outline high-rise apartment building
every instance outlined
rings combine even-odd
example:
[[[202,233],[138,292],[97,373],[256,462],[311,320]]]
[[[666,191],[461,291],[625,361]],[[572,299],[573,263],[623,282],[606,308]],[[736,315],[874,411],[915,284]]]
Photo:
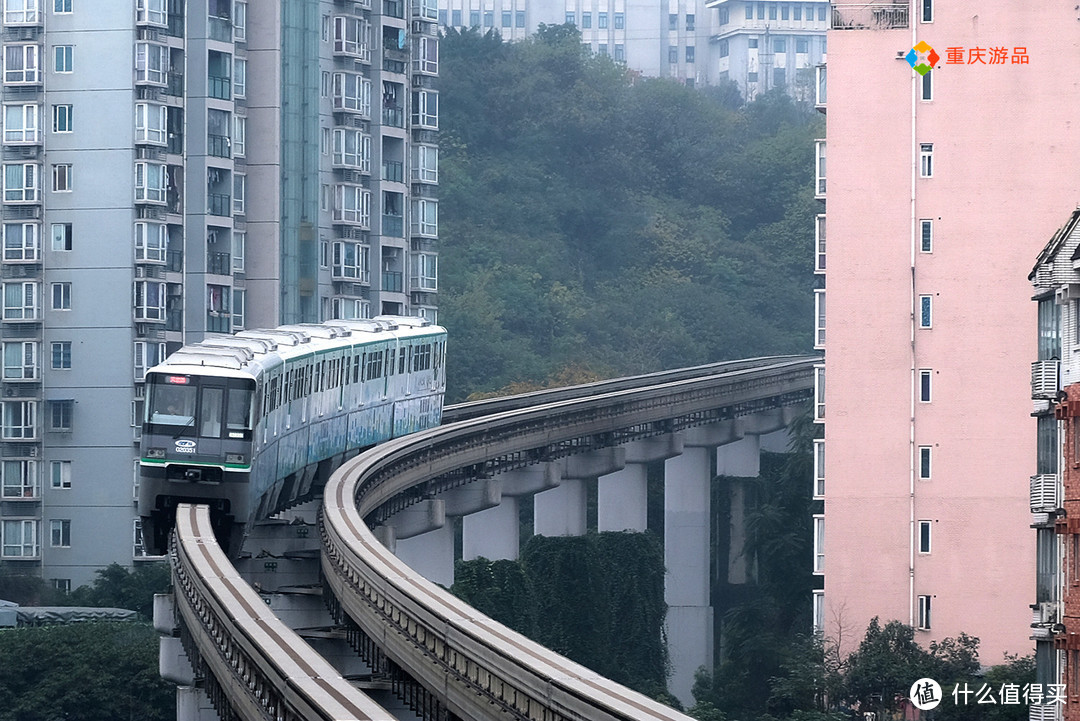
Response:
[[[0,39],[3,45],[3,177],[0,342],[0,566],[9,571],[39,573],[63,589],[92,580],[93,570],[114,561],[126,564],[142,554],[133,499],[133,467],[138,448],[143,372],[181,344],[246,328],[393,313],[435,317],[437,283],[438,47],[436,0],[259,0],[128,0],[103,3],[84,0],[4,0]]]
[[[730,80],[735,81],[747,99],[775,87],[782,87],[803,100],[811,98],[814,69],[824,59],[828,1],[793,2],[734,0],[671,0],[663,3],[647,0],[511,0],[439,0],[439,25],[457,29],[496,30],[506,40],[520,40],[536,32],[540,25],[574,24],[582,34],[582,41],[592,52],[607,55],[646,76],[672,78],[691,85],[713,85]]]
[[[817,237],[817,266],[826,283],[819,295],[818,342],[825,351],[815,410],[825,432],[816,459],[825,515],[815,519],[818,542],[814,560],[825,590],[815,598],[817,624],[851,651],[873,616],[910,622],[923,644],[964,632],[980,637],[983,663],[998,663],[1006,652],[1025,654],[1033,650],[1031,592],[1035,579],[1035,534],[1031,532],[1030,479],[1035,472],[1037,422],[1032,416],[1030,365],[1037,352],[1027,270],[1079,196],[1067,170],[1080,160],[1080,131],[1072,119],[1080,91],[1061,74],[1080,54],[1080,15],[1071,4],[967,1],[837,2],[832,4],[828,62],[827,137],[818,143],[817,193],[824,201]]]

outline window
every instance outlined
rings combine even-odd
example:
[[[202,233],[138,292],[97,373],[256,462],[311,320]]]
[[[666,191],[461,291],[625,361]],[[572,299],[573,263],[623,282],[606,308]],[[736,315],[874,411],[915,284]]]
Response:
[[[333,80],[333,88],[334,108],[356,111],[365,116],[370,115],[370,94],[371,82],[357,73],[334,73]]]
[[[234,96],[240,98],[246,97],[246,59],[239,58],[235,58],[234,63],[232,83],[232,88]]]
[[[775,3],[768,3],[768,16],[770,20],[777,20],[777,8]],[[760,5],[765,3],[759,3]]]
[[[135,223],[134,229],[135,241],[135,261],[164,262],[166,258],[167,234],[166,224],[140,221]]]
[[[795,4],[792,9],[792,19],[796,21],[802,20],[802,5],[798,4]],[[808,7],[808,15],[812,15],[812,10]]]
[[[815,268],[815,273],[824,273],[826,269],[826,214],[819,214],[816,216],[815,231],[815,245],[816,249]]]
[[[166,356],[166,347],[165,343],[145,341],[135,341],[133,350],[134,364],[134,379],[140,382],[144,380],[145,374],[148,370],[162,362]]]
[[[669,47],[668,52],[668,62],[672,64],[678,63],[678,47]]]
[[[501,14],[501,26],[504,28],[508,28],[512,27],[512,20],[513,18],[512,11],[504,10]]]
[[[814,293],[815,303],[815,340],[814,347],[820,349],[824,347],[825,343],[826,301],[826,293],[825,289],[815,289]]]
[[[773,71],[774,76],[773,83],[775,87],[783,87],[786,83],[786,68],[782,67],[776,67]]]
[[[3,20],[5,24],[36,23],[40,22],[40,18],[38,0],[5,0],[4,5],[4,13]]]
[[[813,459],[814,463],[813,470],[814,479],[813,494],[813,498],[823,498],[825,494],[825,443],[824,439],[814,439],[814,447]]]
[[[37,320],[37,284],[33,282],[8,282],[2,284],[4,298],[3,315],[3,320]]]
[[[71,282],[57,282],[51,284],[52,310],[71,310]]]
[[[414,125],[424,128],[438,129],[438,93],[428,90],[423,90],[412,93],[412,121]]]
[[[36,401],[5,401],[0,403],[2,407],[2,427],[0,427],[0,436],[5,440],[32,439],[36,436]]]
[[[773,39],[773,49],[775,53],[786,53],[786,38],[782,37],[777,37]]]
[[[789,6],[785,4],[780,7],[781,16],[780,19],[783,20],[789,20]]]
[[[167,17],[166,13],[165,0],[137,0],[136,5],[138,22],[152,24],[162,26],[166,25]]]
[[[823,197],[826,192],[826,149],[827,145],[825,140],[815,140],[816,150],[816,196]]]
[[[1058,435],[1058,421],[1052,416],[1037,416],[1037,463],[1036,474],[1052,474],[1058,473],[1058,457],[1061,451]]]
[[[924,143],[920,145],[920,176],[924,178],[928,178],[933,176],[933,143]]]
[[[433,146],[419,145],[413,145],[413,168],[412,168],[413,180],[434,183],[438,182],[438,148]]]
[[[452,26],[457,27],[462,27],[462,11],[459,9],[455,9],[451,11],[451,22]]]
[[[820,574],[824,572],[825,554],[824,548],[825,536],[825,519],[824,515],[813,515],[814,533],[814,554],[813,573]]]
[[[371,137],[358,129],[335,128],[333,132],[333,164],[348,167],[358,168],[363,172],[370,172],[371,142]]]
[[[583,29],[587,29],[591,28],[592,24],[592,16],[591,12],[582,12],[582,21],[581,26]]]
[[[72,13],[72,0],[54,0],[54,14],[67,14]],[[36,0],[30,0],[34,2],[36,6]]]
[[[247,2],[238,0],[234,2],[233,11],[233,38],[234,42],[242,42],[246,41]]]
[[[917,600],[918,604],[917,615],[917,628],[920,630],[929,630],[931,627],[931,595],[919,595]]]
[[[35,223],[5,223],[3,227],[3,261],[33,261],[38,259],[38,240],[39,226]]]
[[[827,7],[824,5],[822,5],[817,7],[817,17],[818,21],[823,22],[826,20]]]
[[[54,164],[52,167],[52,173],[53,177],[52,188],[53,192],[71,192],[72,188],[72,165],[68,163],[64,164]]]
[[[8,380],[32,380],[38,378],[37,364],[38,344],[34,341],[12,341],[2,343],[3,369],[3,379]]]
[[[246,237],[246,232],[242,231],[234,231],[232,235],[232,268],[233,272],[245,272]]]
[[[717,44],[718,53],[718,57],[728,57],[730,52],[729,47],[729,41],[726,39],[720,39]]]
[[[920,96],[922,101],[933,101],[933,79],[936,75],[932,72],[927,72],[921,79],[921,92]]]
[[[927,23],[933,22],[933,0],[920,0],[920,22]]]
[[[686,14],[685,19],[686,31],[695,31],[695,14]]]
[[[71,355],[72,351],[72,341],[55,341],[51,343],[51,367],[55,370],[62,370],[71,369],[72,365]]]
[[[50,520],[50,527],[51,547],[70,547],[71,543],[70,534],[71,521],[66,519],[61,520]]]
[[[930,253],[933,249],[933,221],[930,219],[922,219],[920,222],[920,251],[924,253]]]
[[[136,142],[144,142],[165,145],[167,140],[166,106],[148,103],[137,103],[135,107]],[[54,126],[55,124],[55,110],[54,112]]]
[[[37,520],[4,520],[2,527],[2,547],[0,547],[0,555],[7,557],[35,557],[39,555],[37,525]]]
[[[759,39],[753,36],[748,39],[748,49],[757,49],[759,46]]]
[[[825,596],[823,590],[814,590],[812,597],[813,634],[824,634],[825,608]]]
[[[932,327],[932,303],[933,297],[930,295],[919,295],[919,328],[924,329],[928,329]]]
[[[825,410],[825,368],[822,364],[814,366],[815,373],[814,400],[814,422],[823,422]]]
[[[325,240],[320,240],[320,267],[325,269],[330,267],[330,246],[329,242]]]
[[[51,234],[52,242],[51,247],[53,251],[68,251],[72,250],[72,246],[73,236],[71,223],[55,223],[51,225]]]
[[[670,13],[669,17],[668,30],[678,30],[678,14]]]
[[[136,58],[135,65],[137,82],[148,83],[165,86],[166,78],[169,67],[169,59],[168,48],[164,46],[145,42],[137,42],[136,47]]]
[[[925,403],[931,402],[931,384],[932,370],[928,369],[922,369],[918,371],[919,375],[919,401]]]
[[[234,332],[245,328],[245,315],[246,293],[245,289],[240,289],[234,288],[232,292],[232,329]]]
[[[931,480],[932,458],[932,446],[919,446],[918,450],[919,458],[919,480]]]
[[[233,177],[233,214],[243,215],[246,211],[246,174],[235,173]]]
[[[422,36],[415,41],[413,45],[413,68],[415,72],[420,72],[434,74],[438,74],[438,38],[427,36]]]
[[[136,177],[135,184],[135,202],[145,202],[164,203],[166,199],[166,181],[167,173],[165,163],[135,162]]]
[[[4,84],[29,84],[41,82],[39,70],[39,46],[34,45],[9,44],[4,46]]]
[[[604,43],[600,43],[598,46],[598,54],[602,56],[608,56],[608,44]]]
[[[492,10],[486,10],[483,14],[483,21],[484,27],[490,28],[494,26],[494,14]]]
[[[615,29],[625,29],[625,14],[621,12],[615,12],[614,15],[614,25]]]
[[[613,56],[614,60],[622,62],[625,61],[625,48],[624,44],[615,44],[614,49]]]
[[[429,253],[417,253],[412,258],[411,279],[412,289],[433,292],[437,290],[437,256]]]
[[[37,465],[35,461],[25,460],[17,460],[0,462],[0,489],[0,498],[34,498],[38,496],[37,471]]]
[[[370,317],[370,303],[361,299],[353,298],[332,298],[332,308],[333,318],[338,319],[362,319]]]
[[[687,63],[691,63],[695,62],[695,46],[687,46],[685,49],[685,57]]]
[[[809,39],[806,37],[796,37],[795,41],[797,54],[808,54]]]
[[[338,241],[333,244],[333,278],[339,278],[354,279],[362,283],[366,283],[370,281],[369,264],[369,251],[368,247],[359,243]]]
[[[164,282],[141,280],[134,283],[134,316],[136,320],[165,320],[165,286]]]
[[[599,12],[597,20],[597,27],[601,29],[607,29],[609,26],[609,14],[606,12]]]
[[[355,223],[365,226],[370,225],[370,192],[358,186],[339,184],[335,188],[335,196],[334,219],[341,221]]]
[[[49,430],[52,432],[70,432],[72,429],[72,421],[74,406],[74,400],[69,399],[48,401],[49,419]]]
[[[749,20],[753,18],[754,4],[751,2],[745,2],[745,19]]]
[[[436,200],[420,198],[412,200],[412,224],[411,231],[413,235],[419,235],[433,237],[438,236],[438,205]]]
[[[73,45],[58,45],[54,47],[54,71],[57,73],[73,73]]]
[[[931,535],[932,521],[926,520],[920,520],[918,523],[918,552],[921,554],[929,554],[931,551]]]
[[[39,142],[39,106],[36,104],[4,105],[4,132],[3,139],[5,143],[34,143]]]

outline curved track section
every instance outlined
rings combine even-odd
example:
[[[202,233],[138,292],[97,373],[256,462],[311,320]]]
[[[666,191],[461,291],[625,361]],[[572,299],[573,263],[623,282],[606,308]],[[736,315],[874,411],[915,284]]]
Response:
[[[304,641],[281,622],[235,570],[215,541],[208,506],[178,505],[176,534],[170,555],[173,571],[174,593],[185,650],[222,720],[279,721],[351,720],[394,721],[394,717],[346,681]]]
[[[636,379],[622,379],[632,387],[462,421],[385,443],[343,465],[326,486],[321,520],[323,546],[322,565],[327,589],[332,593],[341,612],[392,662],[413,677],[456,716],[468,719],[602,720],[661,719],[685,721],[688,717],[610,681],[550,651],[478,613],[403,564],[379,542],[368,528],[422,498],[500,472],[597,448],[770,410],[803,405],[811,396],[814,357],[787,357],[741,362],[718,372],[708,366],[695,377],[642,384]]]

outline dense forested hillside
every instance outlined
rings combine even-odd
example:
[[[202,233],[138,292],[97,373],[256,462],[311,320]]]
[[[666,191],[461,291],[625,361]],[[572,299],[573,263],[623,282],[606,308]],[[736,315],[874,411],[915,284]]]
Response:
[[[736,93],[688,89],[670,81],[636,78],[608,58],[588,55],[572,27],[547,27],[531,41],[509,44],[474,32],[450,33],[442,44],[440,322],[450,329],[449,401],[519,383],[541,384],[647,371],[752,355],[806,351],[810,348],[812,319],[813,138],[822,132],[820,116],[776,93],[742,107]]]

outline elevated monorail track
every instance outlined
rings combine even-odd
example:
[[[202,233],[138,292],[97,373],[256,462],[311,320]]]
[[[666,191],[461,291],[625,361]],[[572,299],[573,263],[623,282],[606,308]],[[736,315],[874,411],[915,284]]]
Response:
[[[345,463],[326,485],[320,521],[323,549],[321,563],[329,605],[354,646],[376,671],[412,677],[413,706],[426,718],[570,720],[688,719],[683,714],[612,682],[483,616],[402,563],[379,541],[371,530],[408,506],[447,490],[510,470],[608,446],[756,414],[803,407],[812,394],[814,356],[753,359],[539,393],[480,402],[487,410],[478,413],[470,405],[448,408],[449,424],[385,443]],[[233,709],[232,693],[265,718],[287,718],[317,693],[330,693],[321,681],[304,697],[259,702],[243,701],[244,693],[260,700],[270,687],[287,690],[288,695],[321,676],[312,659],[274,660],[288,644],[261,630],[272,622],[259,618],[249,629],[235,621],[229,594],[247,598],[247,606],[259,605],[258,595],[224,572],[218,581],[197,576],[214,566],[204,548],[212,537],[208,528],[194,545],[181,539],[175,556],[177,604],[200,664],[228,681],[207,682],[207,688],[217,688]],[[343,718],[338,710],[323,709],[300,718]],[[207,608],[206,593],[215,594],[211,614],[199,609]],[[195,523],[177,523],[181,537]],[[217,670],[207,661],[217,655]],[[382,718],[349,714],[346,718]],[[265,679],[252,687],[251,677]]]

